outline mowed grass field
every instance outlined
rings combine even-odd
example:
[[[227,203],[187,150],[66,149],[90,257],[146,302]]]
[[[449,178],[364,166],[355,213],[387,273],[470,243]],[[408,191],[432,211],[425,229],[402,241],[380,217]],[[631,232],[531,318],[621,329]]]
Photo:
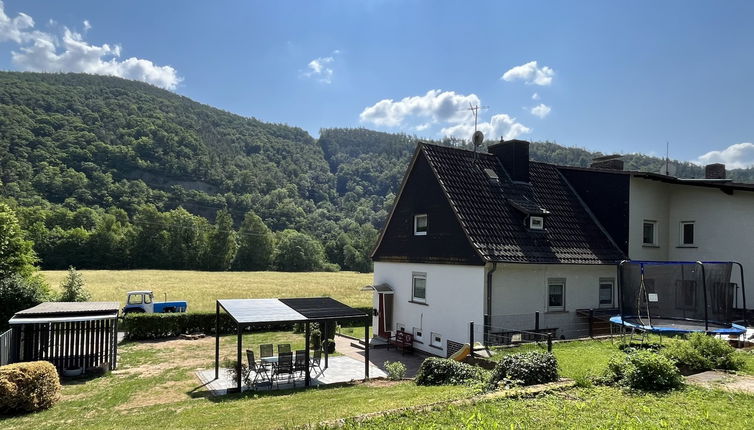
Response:
[[[328,296],[351,306],[371,306],[371,292],[359,290],[364,286],[372,283],[372,275],[352,272],[306,272],[300,273],[278,272],[213,272],[158,270],[81,270],[87,290],[92,293],[92,301],[117,301],[124,305],[127,291],[138,290],[153,290],[156,301],[163,301],[167,293],[167,300],[187,300],[189,304],[188,312],[211,312],[215,310],[215,300],[226,298],[272,298]],[[68,271],[42,271],[43,276],[57,292]]]

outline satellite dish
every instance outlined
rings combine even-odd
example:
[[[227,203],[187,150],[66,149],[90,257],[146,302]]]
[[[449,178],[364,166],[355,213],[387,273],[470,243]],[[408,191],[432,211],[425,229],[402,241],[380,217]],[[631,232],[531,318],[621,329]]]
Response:
[[[480,146],[483,142],[484,140],[484,136],[482,132],[480,131],[475,131],[472,137],[472,141],[475,147],[476,147]]]

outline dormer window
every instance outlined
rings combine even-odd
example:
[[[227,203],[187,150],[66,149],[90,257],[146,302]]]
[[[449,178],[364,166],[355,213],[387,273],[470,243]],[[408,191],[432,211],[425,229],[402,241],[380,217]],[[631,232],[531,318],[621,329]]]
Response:
[[[544,228],[544,217],[540,216],[530,216],[529,219],[529,229],[534,230],[543,230]]]
[[[427,235],[428,219],[427,214],[419,214],[414,216],[414,236],[422,236]]]

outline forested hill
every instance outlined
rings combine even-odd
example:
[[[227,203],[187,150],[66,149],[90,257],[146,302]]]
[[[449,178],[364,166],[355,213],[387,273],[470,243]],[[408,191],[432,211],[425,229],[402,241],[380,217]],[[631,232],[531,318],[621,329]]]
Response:
[[[357,129],[324,129],[318,141],[300,128],[268,123],[228,113],[146,84],[112,77],[72,74],[51,74],[0,72],[0,197],[15,208],[45,267],[135,267],[228,269],[288,268],[302,256],[284,255],[285,245],[292,250],[308,249],[321,260],[299,270],[333,268],[327,261],[348,270],[369,270],[368,255],[398,187],[416,143],[416,137]],[[587,165],[595,153],[548,143],[533,143],[532,158],[560,164]],[[627,168],[658,171],[664,161],[649,156],[627,155]],[[261,249],[258,240],[271,236],[273,259],[244,263],[252,249]],[[679,163],[679,176],[700,177],[701,167]],[[754,178],[751,170],[732,171],[730,176],[743,180]],[[233,248],[231,241],[241,244],[236,257]],[[449,140],[440,143],[459,144]]]

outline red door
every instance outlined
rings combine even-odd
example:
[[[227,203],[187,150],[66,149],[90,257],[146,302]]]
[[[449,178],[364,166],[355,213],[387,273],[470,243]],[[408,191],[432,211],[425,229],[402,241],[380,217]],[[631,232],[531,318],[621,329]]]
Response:
[[[390,332],[392,328],[392,302],[393,294],[378,293],[378,322],[377,333],[379,337],[387,338],[390,336]]]

